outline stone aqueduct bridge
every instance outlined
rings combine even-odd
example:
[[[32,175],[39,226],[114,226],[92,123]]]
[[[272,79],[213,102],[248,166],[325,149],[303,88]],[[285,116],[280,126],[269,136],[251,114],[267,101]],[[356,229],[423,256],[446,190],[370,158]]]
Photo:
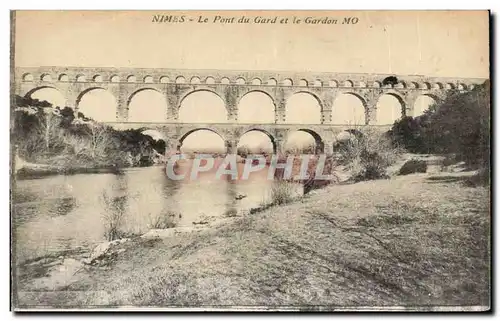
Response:
[[[315,138],[318,149],[329,152],[338,132],[347,129],[346,126],[337,125],[332,117],[332,109],[335,98],[341,94],[352,94],[360,99],[365,109],[365,125],[377,126],[377,102],[382,95],[387,94],[397,98],[402,107],[401,115],[413,115],[415,100],[422,95],[427,95],[438,101],[443,98],[448,90],[470,91],[476,85],[483,83],[486,79],[444,78],[436,78],[414,75],[395,75],[400,80],[397,85],[382,85],[383,79],[393,75],[381,74],[354,74],[319,72],[294,72],[209,70],[154,69],[132,68],[27,67],[17,67],[14,74],[15,95],[28,96],[40,88],[56,88],[66,97],[67,105],[74,106],[76,110],[83,95],[94,89],[101,88],[111,93],[117,101],[116,121],[112,125],[119,128],[130,128],[145,127],[163,132],[168,139],[169,150],[178,149],[187,135],[198,129],[208,129],[219,134],[225,140],[228,151],[233,152],[241,135],[252,130],[262,131],[268,135],[277,151],[281,149],[289,132],[299,130],[308,132]],[[178,122],[179,109],[184,98],[196,91],[208,91],[216,94],[224,101],[229,122],[221,124],[190,124]],[[147,89],[153,89],[165,96],[167,103],[164,119],[155,119],[150,123],[128,123],[128,107],[134,94]],[[242,124],[237,122],[239,100],[246,94],[253,91],[261,92],[269,96],[275,105],[275,124]],[[309,93],[317,99],[321,108],[321,124],[286,124],[286,115],[285,108],[287,99],[296,93]]]

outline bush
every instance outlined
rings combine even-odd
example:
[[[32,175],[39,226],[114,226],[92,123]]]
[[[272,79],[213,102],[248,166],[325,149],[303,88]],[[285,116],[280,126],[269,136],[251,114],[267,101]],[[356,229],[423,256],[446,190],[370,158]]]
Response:
[[[414,173],[426,173],[427,171],[427,164],[424,160],[419,160],[411,159],[404,164],[399,171],[398,175],[406,175]]]
[[[149,215],[149,222],[148,227],[152,229],[164,229],[173,228],[177,226],[177,219],[181,218],[180,214],[170,211],[163,211],[155,215]]]
[[[291,202],[293,198],[294,184],[283,180],[278,180],[274,182],[271,188],[270,195],[271,200],[271,204],[276,205],[282,205]]]
[[[105,211],[103,216],[105,229],[104,234],[105,238],[109,241],[119,239],[125,236],[123,229],[124,218],[126,211],[126,196],[115,197],[111,197],[103,190],[101,197],[102,201],[105,206]]]
[[[395,122],[389,133],[395,146],[403,146],[408,151],[412,153],[423,154],[433,153],[433,143],[427,138],[425,133],[430,125],[428,115],[423,115],[418,117],[405,116],[400,120]]]
[[[352,173],[352,180],[357,181],[369,180],[387,178],[386,169],[395,162],[402,151],[401,149],[393,146],[392,142],[386,133],[381,133],[374,129],[366,128],[360,131],[364,134],[359,135],[357,139],[349,140],[340,147],[340,163],[346,165],[348,170]]]

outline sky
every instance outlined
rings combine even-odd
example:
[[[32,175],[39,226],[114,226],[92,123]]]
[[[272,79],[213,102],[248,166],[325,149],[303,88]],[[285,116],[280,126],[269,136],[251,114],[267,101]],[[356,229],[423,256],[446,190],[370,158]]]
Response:
[[[285,11],[265,12],[220,12],[90,11],[24,11],[16,13],[16,64],[20,66],[40,66],[44,65],[188,68],[193,69],[292,70],[346,72],[416,74],[434,76],[487,77],[489,65],[488,46],[489,28],[487,11],[411,11],[289,12]],[[344,17],[357,17],[360,21],[354,25],[270,24],[237,24],[184,22],[180,23],[153,23],[152,18],[154,14],[181,15],[196,18],[201,15],[212,18],[216,15],[239,18],[243,15],[250,17],[263,16],[296,17],[331,17],[340,20]]]
[[[226,11],[222,12],[86,11],[23,11],[16,14],[15,35],[15,65],[27,67],[37,66],[134,67],[158,68],[319,71],[332,72],[411,74],[437,76],[489,78],[489,24],[487,11],[356,11],[248,12]],[[224,111],[215,97],[205,94],[186,98],[180,111],[180,119],[190,122],[225,119]],[[156,119],[164,117],[165,100],[154,93],[140,92],[131,103],[130,114],[140,122],[145,115],[155,115]],[[82,98],[80,105],[85,113],[96,118],[114,118],[114,97],[98,91],[92,91]],[[273,110],[265,95],[256,95],[241,102],[239,119],[257,122],[272,122]],[[310,97],[292,97],[287,105],[287,119],[291,122],[316,123],[319,115],[315,100]],[[255,17],[289,19],[288,24],[246,24],[213,22],[216,15],[226,18],[246,16],[251,22]],[[385,96],[379,102],[379,118],[391,123],[398,115],[398,103]],[[356,118],[364,113],[354,96],[339,98],[338,109],[332,113],[348,108]],[[186,16],[183,23],[152,23],[153,15]],[[66,103],[64,97],[43,90],[34,93],[34,98],[58,99],[58,104]],[[339,25],[304,23],[305,17],[338,19]],[[339,24],[345,17],[357,17],[357,24]],[[418,110],[424,110],[430,102],[420,98]],[[303,20],[301,24],[292,24],[293,17]],[[197,23],[201,16],[209,23]]]

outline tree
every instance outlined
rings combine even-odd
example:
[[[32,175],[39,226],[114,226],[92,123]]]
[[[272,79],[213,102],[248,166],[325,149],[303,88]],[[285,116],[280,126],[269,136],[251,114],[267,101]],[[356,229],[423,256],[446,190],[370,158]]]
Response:
[[[111,138],[109,134],[109,131],[107,127],[97,123],[90,122],[88,127],[89,131],[88,130],[90,141],[90,156],[94,159],[106,156],[106,149],[111,143]]]
[[[457,159],[465,161],[470,165],[489,166],[490,152],[490,85],[488,81],[468,92],[451,91],[441,103],[430,106],[421,117],[406,117],[394,123],[390,133],[395,142],[402,145],[410,151],[418,153],[428,153],[451,154],[455,155]]]

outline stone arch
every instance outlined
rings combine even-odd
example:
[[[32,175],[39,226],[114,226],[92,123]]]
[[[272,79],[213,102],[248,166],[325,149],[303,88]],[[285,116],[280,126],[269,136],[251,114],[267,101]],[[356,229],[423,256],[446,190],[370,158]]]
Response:
[[[187,137],[195,132],[201,131],[204,130],[212,132],[218,135],[225,144],[226,139],[223,134],[220,133],[216,130],[212,128],[206,127],[198,127],[200,128],[190,129],[182,133],[181,134],[179,140],[178,139],[179,144],[178,148],[180,148],[184,142]]]
[[[230,82],[229,78],[225,77],[223,77],[220,82],[222,84],[230,84]]]
[[[347,87],[349,88],[353,87],[353,82],[350,80],[346,80],[345,82],[344,80],[343,87]]]
[[[406,105],[404,100],[401,96],[396,93],[392,92],[386,92],[378,98],[376,106],[377,106],[377,117],[376,117],[378,125],[391,125],[397,120],[401,118],[406,115]],[[394,98],[398,103],[400,107],[392,106],[392,109],[388,111],[387,107],[380,107],[379,105],[384,96],[388,96]],[[396,113],[394,108],[398,108]]]
[[[277,153],[277,146],[275,137],[268,131],[262,128],[256,127],[251,127],[246,129],[245,129],[239,137],[237,137],[237,148],[240,147],[239,145],[241,141],[241,138],[245,136],[247,134],[253,132],[259,132],[265,134],[269,139],[272,145],[273,153]]]
[[[445,85],[445,89],[449,90],[454,89],[455,89],[455,85],[452,83],[446,83]]]
[[[339,94],[335,99],[332,105],[332,124],[342,125],[361,126],[368,124],[368,115],[367,104],[364,98],[360,95],[354,92],[347,91]]]
[[[470,84],[468,87],[469,90],[473,90],[476,86],[474,84]]]
[[[69,79],[68,75],[63,73],[64,74],[60,74],[58,78],[59,81],[64,82],[68,82],[69,80]]]
[[[128,115],[127,120],[133,122],[162,122],[166,120],[167,112],[167,103],[166,98],[162,92],[155,88],[151,87],[144,87],[138,89],[131,93],[127,99],[127,105]],[[154,96],[150,96],[149,99],[155,103],[148,102],[145,109],[141,109],[131,108],[134,106],[131,106],[134,98],[138,97],[144,93],[149,92],[147,91],[154,92]],[[144,111],[147,110],[147,113]]]
[[[34,78],[32,74],[30,73],[25,73],[24,75],[23,73],[22,80],[25,82],[30,82],[34,81]]]
[[[362,81],[359,81],[358,83],[358,87],[361,88],[365,88],[366,87],[366,83]]]
[[[85,82],[86,80],[86,79],[85,75],[81,74],[78,74],[76,77],[76,82]]]
[[[252,81],[252,85],[256,86],[260,86],[262,83],[261,79],[257,78],[254,78]]]
[[[178,84],[184,84],[186,81],[185,77],[181,76],[179,76],[175,78],[175,83]]]
[[[300,79],[298,85],[298,86],[303,87],[307,87],[308,85],[308,81],[304,79]]]
[[[303,123],[307,121],[311,122],[313,124],[322,124],[322,117],[323,105],[321,99],[315,94],[309,91],[305,90],[299,90],[295,92],[286,100],[285,109],[286,116],[285,117],[287,123]],[[305,108],[311,108],[310,102],[306,102],[306,97],[312,97],[314,102],[318,104],[314,107],[318,107],[316,111]],[[310,117],[310,120],[305,120],[304,116]],[[294,100],[298,99],[297,106]],[[305,107],[304,105],[310,105]]]
[[[284,79],[282,83],[284,87],[285,86],[293,86],[293,82],[292,79],[288,78],[287,78],[285,79]]]
[[[137,80],[135,75],[130,75],[126,78],[128,83],[135,83]]]
[[[66,106],[66,99],[61,91],[57,87],[48,85],[43,85],[45,86],[39,86],[28,91],[24,96],[25,97],[35,99],[39,99],[40,101],[44,101],[44,100],[50,103],[54,106],[60,105],[62,104],[63,106],[58,106],[60,107],[64,107],[65,104]],[[58,97],[60,101],[59,104],[56,100],[50,101],[46,99],[42,99],[33,97],[33,95],[37,92],[38,92],[44,89],[50,89],[56,91],[57,91],[59,97]]]
[[[321,87],[323,86],[323,82],[319,79],[316,79],[313,84],[314,87]]]
[[[431,86],[429,82],[423,82],[419,87],[422,89],[427,90],[431,89]]]
[[[100,75],[95,75],[93,78],[94,83],[95,82],[100,83],[103,81],[103,77]]]
[[[462,91],[467,90],[467,85],[463,83],[459,83],[457,87],[459,91],[460,90]]]
[[[190,84],[200,84],[201,82],[200,78],[197,76],[193,76],[190,80]]]
[[[271,78],[267,81],[267,85],[272,86],[277,86],[277,80],[275,78]]]
[[[209,76],[205,79],[205,83],[207,84],[211,84],[209,85],[215,84],[215,79],[213,77]]]
[[[44,82],[51,82],[52,80],[52,78],[50,74],[46,73],[45,73],[41,75],[40,80]]]
[[[93,86],[84,90],[78,95],[75,106],[76,110],[83,113],[87,117],[89,117],[97,121],[107,122],[110,121],[116,121],[117,117],[117,107],[118,109],[116,98],[113,94],[104,88],[100,86]],[[106,97],[103,102],[103,97],[96,97],[89,93],[101,93]],[[87,108],[85,102],[86,97],[89,97],[90,101]],[[113,105],[111,108],[108,103]]]
[[[144,83],[153,83],[154,81],[153,77],[149,75],[148,75],[144,77],[143,80]]]
[[[105,88],[98,86],[92,86],[94,87],[87,88],[78,94],[75,104],[75,108],[78,110],[80,102],[83,97],[83,96],[92,91],[97,90],[106,90]]]
[[[330,80],[329,83],[329,87],[337,88],[338,86],[338,82],[335,80]]]
[[[377,81],[374,81],[371,85],[371,87],[376,88],[381,88],[382,86],[381,82]]]
[[[424,112],[431,104],[439,102],[439,98],[435,95],[429,94],[423,94],[421,95],[420,95],[416,98],[412,109],[413,113],[412,115],[413,117],[417,117],[423,114]],[[422,102],[423,99],[428,100],[428,98],[432,99],[432,102],[428,101],[426,102],[428,103]]]
[[[293,92],[292,96],[288,97],[291,98],[293,95],[298,94],[307,94],[313,97],[318,103],[321,109],[322,112],[323,110],[323,103],[319,96],[315,93],[311,91],[304,89],[300,89],[294,92]]]
[[[120,81],[120,77],[117,75],[112,75],[110,78],[110,82],[115,83],[121,82]]]
[[[312,137],[314,141],[315,144],[314,149],[314,153],[316,154],[320,153],[324,153],[324,142],[320,134],[316,131],[312,129],[306,128],[298,128],[297,130],[289,131],[285,140],[283,148],[284,150],[288,149],[289,151],[290,147],[289,146],[291,142],[289,140],[294,134],[301,133],[306,133]]]
[[[275,123],[275,118],[276,106],[273,95],[268,92],[262,89],[255,89],[244,93],[244,94],[239,97],[237,105],[238,107],[238,122],[242,121],[243,119],[250,118],[249,122],[262,123]],[[257,106],[248,107],[241,104],[245,99],[248,95],[252,95],[257,94],[265,95],[269,100],[260,102]],[[256,113],[261,116],[261,120],[257,120],[257,118],[253,118],[249,116],[255,116],[254,113]],[[266,105],[272,105],[272,109],[269,111]],[[267,118],[270,121],[266,121]],[[266,103],[269,102],[270,104]]]
[[[221,122],[227,122],[229,113],[228,107],[226,102],[224,98],[217,92],[209,88],[197,88],[197,89],[187,92],[181,97],[180,97],[177,108],[179,116],[180,119],[181,113],[181,112],[183,105],[188,98],[199,93],[208,93],[218,98],[218,101],[224,109],[224,111],[225,119],[221,119]],[[215,107],[213,106],[207,106],[213,108]]]
[[[165,133],[158,129],[157,128],[151,127],[146,126],[139,129],[142,134],[150,136],[154,141],[153,149],[155,149],[159,154],[164,155],[168,151],[167,149],[167,145],[168,139]]]
[[[394,85],[394,88],[401,89],[405,89],[407,86],[405,82],[403,81],[399,81],[398,83]]]
[[[432,89],[443,89],[443,84],[439,82],[437,82],[432,85]]]
[[[159,80],[160,80],[160,83],[169,83],[170,81],[169,77],[165,76],[161,76]]]
[[[246,80],[242,77],[238,77],[235,82],[238,85],[244,85],[246,84]]]
[[[408,86],[408,88],[413,89],[417,89],[419,88],[419,84],[416,82],[410,82]]]

